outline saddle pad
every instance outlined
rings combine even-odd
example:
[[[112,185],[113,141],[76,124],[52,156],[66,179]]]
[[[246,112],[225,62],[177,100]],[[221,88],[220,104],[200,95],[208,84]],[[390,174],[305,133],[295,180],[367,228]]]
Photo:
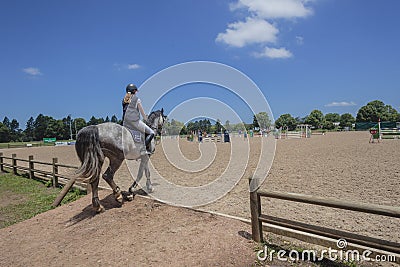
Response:
[[[139,131],[128,129],[132,135],[132,137],[135,143],[143,143],[144,141],[142,139],[142,133]]]

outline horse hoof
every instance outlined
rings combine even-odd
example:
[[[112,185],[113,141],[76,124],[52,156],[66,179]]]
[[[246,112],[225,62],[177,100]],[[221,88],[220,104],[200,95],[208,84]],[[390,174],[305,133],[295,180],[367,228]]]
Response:
[[[121,193],[119,193],[119,194],[115,196],[116,201],[121,204],[123,203],[123,197]]]
[[[154,190],[152,185],[149,179],[146,183],[146,187],[147,191],[146,189],[147,192],[145,193],[152,193]]]
[[[122,194],[123,200],[126,201],[132,201],[134,198],[135,194],[129,192],[123,191]]]
[[[148,192],[146,193],[152,193],[154,191],[153,187],[148,187],[146,191]]]
[[[93,207],[97,214],[104,212],[105,212],[105,208],[101,205],[98,207]]]

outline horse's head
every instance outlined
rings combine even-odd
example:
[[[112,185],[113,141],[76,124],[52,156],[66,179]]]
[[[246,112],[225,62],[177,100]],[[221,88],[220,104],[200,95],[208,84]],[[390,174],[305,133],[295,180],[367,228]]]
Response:
[[[157,134],[160,135],[161,135],[161,131],[164,123],[165,123],[167,116],[166,117],[163,113],[164,110],[163,109],[151,112],[149,116],[148,117],[148,123],[150,127],[154,130],[157,130]]]

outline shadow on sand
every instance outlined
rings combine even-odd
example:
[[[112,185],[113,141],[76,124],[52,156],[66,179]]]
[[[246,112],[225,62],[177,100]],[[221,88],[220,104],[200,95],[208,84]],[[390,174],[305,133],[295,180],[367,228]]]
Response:
[[[71,218],[65,223],[69,226],[67,227],[72,226],[80,222],[85,220],[90,219],[97,215],[98,214],[93,208],[91,203],[90,205],[86,206],[82,211]],[[101,199],[100,200],[101,204],[105,209],[105,211],[117,208],[121,208],[123,203],[122,204],[117,202],[114,197],[112,193]],[[123,196],[126,192],[123,192]],[[125,199],[126,201],[125,196],[124,196],[124,201]]]
[[[123,203],[132,201],[136,195],[146,196],[148,195],[144,190],[140,189],[136,190],[132,194],[126,191],[122,191],[123,198],[124,200],[122,204],[116,201],[112,193],[108,195],[102,199],[100,199],[101,204],[105,209],[105,211],[117,208],[121,208]],[[87,206],[78,214],[77,214],[71,218],[66,222],[67,226],[68,227],[72,226],[80,222],[85,220],[90,219],[97,215],[98,213],[93,209],[92,204],[91,204]]]

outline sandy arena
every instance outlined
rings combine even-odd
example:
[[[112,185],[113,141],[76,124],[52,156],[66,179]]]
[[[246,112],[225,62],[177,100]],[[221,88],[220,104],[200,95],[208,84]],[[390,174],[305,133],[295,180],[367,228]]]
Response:
[[[271,190],[296,193],[376,204],[395,206],[400,206],[400,170],[398,163],[400,156],[400,140],[385,140],[381,143],[369,144],[369,132],[342,132],[313,136],[309,139],[298,139],[278,140],[274,161],[269,174],[261,188]],[[385,217],[302,204],[279,200],[264,199],[263,204],[263,212],[275,216],[342,230],[397,242],[400,242],[400,220]],[[216,157],[210,166],[194,175],[180,170],[169,163],[160,145],[151,160],[157,171],[170,181],[179,185],[194,186],[203,185],[210,182],[223,172],[228,163],[231,150],[229,143],[216,143]],[[260,151],[260,137],[250,138],[250,159],[242,178],[236,187],[224,197],[211,204],[201,207],[202,209],[249,219],[250,215],[248,187],[248,181],[255,169]],[[79,165],[73,146],[9,149],[1,150],[7,157],[16,152],[18,158],[27,158],[33,154],[36,160],[51,162],[51,158],[58,157],[59,162],[64,164]],[[180,139],[179,145],[184,156],[191,160],[199,159],[200,155],[197,143]],[[132,178],[125,163],[115,175],[116,182],[125,191],[132,182]],[[46,233],[50,236],[55,229],[49,227]],[[240,226],[236,231],[244,230],[249,231],[248,227]],[[136,204],[135,200],[124,205],[131,206]],[[34,219],[24,223],[26,228]],[[101,180],[101,186],[108,187],[105,182]],[[174,240],[178,241],[180,236],[174,236]],[[157,183],[153,188],[157,191]],[[245,142],[241,139],[236,141]]]

